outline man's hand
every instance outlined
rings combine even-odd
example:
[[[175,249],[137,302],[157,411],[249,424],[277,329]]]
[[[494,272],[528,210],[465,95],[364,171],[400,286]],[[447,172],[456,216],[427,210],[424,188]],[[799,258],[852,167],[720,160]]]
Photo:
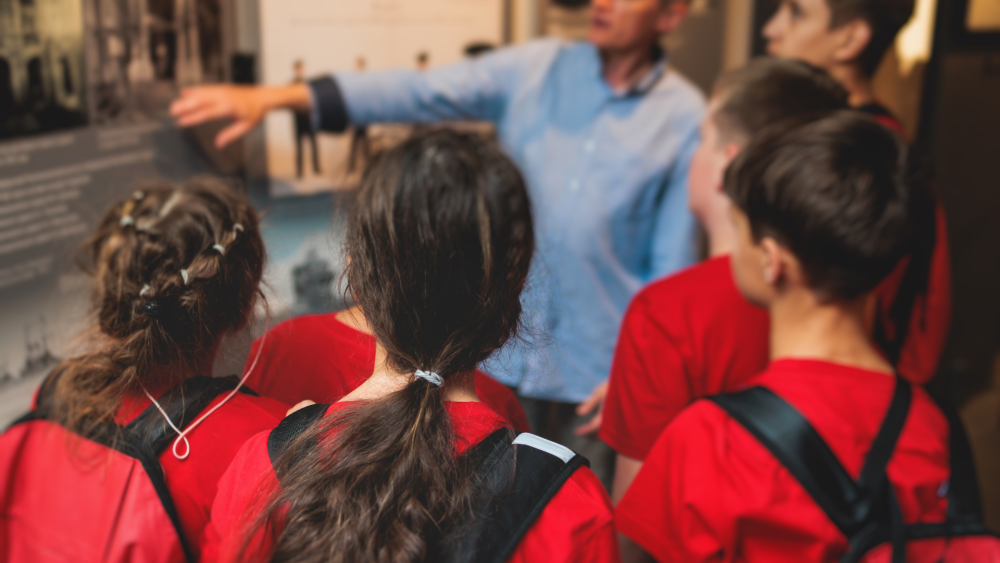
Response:
[[[592,412],[597,409],[596,415],[587,423],[575,429],[575,434],[580,436],[596,434],[602,424],[604,403],[608,392],[608,383],[605,382],[598,385],[587,399],[577,407],[576,411],[578,415],[583,416]]]
[[[286,417],[308,406],[317,404],[313,401],[309,400],[303,400],[295,405],[286,412]]]
[[[183,89],[179,98],[170,105],[170,113],[180,127],[191,127],[210,121],[222,119],[232,119],[232,123],[218,134],[215,140],[216,147],[221,149],[248,133],[257,126],[269,111],[280,108],[287,108],[299,111],[308,111],[310,106],[310,96],[307,85],[301,83],[280,87],[264,87],[225,85],[203,86]]]

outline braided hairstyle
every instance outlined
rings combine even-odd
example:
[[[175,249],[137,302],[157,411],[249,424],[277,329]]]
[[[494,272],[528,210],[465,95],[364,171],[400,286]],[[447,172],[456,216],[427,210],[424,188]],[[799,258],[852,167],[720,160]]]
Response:
[[[258,295],[265,254],[256,216],[246,197],[228,185],[209,179],[197,179],[178,186],[160,185],[144,189],[113,205],[77,254],[80,267],[95,279],[90,303],[96,319],[83,335],[87,351],[65,361],[57,368],[52,391],[52,413],[62,425],[86,436],[100,424],[112,422],[124,398],[140,394],[143,386],[175,384],[213,358],[222,335],[239,330],[248,321]]]

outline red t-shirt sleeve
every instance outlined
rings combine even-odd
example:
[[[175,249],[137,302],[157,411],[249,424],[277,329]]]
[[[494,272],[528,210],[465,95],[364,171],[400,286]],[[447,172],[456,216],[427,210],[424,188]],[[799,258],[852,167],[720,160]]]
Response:
[[[258,515],[269,496],[276,490],[277,484],[267,451],[267,441],[270,431],[266,431],[255,436],[245,443],[219,482],[217,494],[211,510],[211,519],[202,537],[202,560],[208,562],[220,562],[235,561],[245,538],[256,522],[252,518]],[[246,556],[241,561],[266,561],[270,552],[269,546],[266,541],[267,535],[259,530],[245,552]]]
[[[579,563],[618,562],[620,557],[609,497],[601,482],[589,468],[583,467],[574,472],[552,499],[529,530],[508,562],[513,563],[525,563],[543,561],[550,563],[570,562]]]
[[[729,425],[734,424],[720,409],[704,401],[695,404],[675,419],[657,441],[636,478],[614,511],[617,530],[637,543],[658,561],[729,561],[734,551],[736,515],[745,507],[758,502],[766,503],[772,488],[767,485],[773,480],[773,466],[755,456],[735,455],[729,437]]]
[[[649,313],[650,304],[641,293],[629,308],[625,316],[615,351],[599,437],[620,454],[639,460],[644,460],[656,439],[673,418],[694,399],[685,358],[685,340],[676,330],[655,322]],[[681,315],[677,315],[678,323],[682,323]]]
[[[530,432],[530,428],[523,408],[511,390],[488,375],[477,370],[475,377],[476,390],[480,400],[507,422],[518,432]]]

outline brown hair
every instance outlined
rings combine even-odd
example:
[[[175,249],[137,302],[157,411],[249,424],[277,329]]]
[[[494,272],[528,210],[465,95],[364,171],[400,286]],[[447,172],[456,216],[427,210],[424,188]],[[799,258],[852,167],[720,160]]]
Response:
[[[795,117],[776,124],[754,138],[726,171],[725,190],[735,205],[747,215],[754,238],[772,237],[791,250],[801,263],[810,287],[824,300],[855,299],[868,292],[884,279],[904,255],[916,249],[922,232],[933,226],[934,201],[905,143],[898,136],[859,111],[839,111],[822,118]]]
[[[753,60],[743,67],[723,73],[716,81],[712,94],[714,99],[719,100],[719,105],[712,117],[719,129],[721,138],[727,141],[745,143],[769,125],[789,117],[805,114],[813,114],[847,108],[848,95],[845,89],[824,71],[801,61],[768,57],[762,57]]]
[[[264,250],[255,213],[244,196],[229,186],[204,178],[178,186],[162,185],[147,188],[113,205],[77,254],[80,265],[94,280],[91,303],[96,319],[85,335],[89,350],[58,365],[52,391],[52,413],[63,425],[86,436],[101,423],[112,422],[124,396],[139,394],[142,385],[171,384],[177,381],[152,381],[159,374],[188,374],[212,356],[223,333],[236,331],[246,323],[253,308],[263,270]]]
[[[915,4],[915,0],[826,0],[831,12],[830,29],[835,29],[845,24],[858,19],[865,21],[871,29],[871,38],[858,60],[861,69],[868,76],[874,75],[885,53],[892,44],[901,28],[912,18]]]
[[[441,560],[456,532],[473,519],[472,461],[455,456],[454,432],[442,398],[451,376],[470,372],[509,340],[519,327],[520,301],[534,247],[533,226],[526,187],[516,167],[495,144],[475,136],[443,130],[417,135],[375,159],[366,172],[350,213],[347,240],[349,286],[380,344],[387,350],[389,368],[406,375],[421,369],[439,374],[445,381],[444,388],[415,377],[402,389],[378,400],[335,411],[301,437],[275,465],[282,489],[271,498],[259,522],[278,534],[271,561],[326,562],[405,562]]]

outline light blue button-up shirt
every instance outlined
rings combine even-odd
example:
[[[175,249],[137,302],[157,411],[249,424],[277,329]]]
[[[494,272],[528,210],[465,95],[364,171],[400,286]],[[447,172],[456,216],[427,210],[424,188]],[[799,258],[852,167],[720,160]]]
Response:
[[[663,61],[628,92],[614,92],[603,78],[600,56],[593,44],[543,40],[500,50],[450,66],[422,72],[404,71],[335,74],[347,119],[354,124],[476,119],[495,122],[502,144],[519,165],[527,181],[534,206],[538,250],[524,298],[526,332],[483,366],[484,370],[527,396],[579,403],[608,376],[622,316],[632,296],[647,282],[691,264],[695,258],[695,222],[687,207],[688,165],[699,141],[697,129],[705,108],[701,93]],[[330,94],[314,86],[313,95],[319,97]],[[325,111],[325,101],[317,98],[315,107]]]

